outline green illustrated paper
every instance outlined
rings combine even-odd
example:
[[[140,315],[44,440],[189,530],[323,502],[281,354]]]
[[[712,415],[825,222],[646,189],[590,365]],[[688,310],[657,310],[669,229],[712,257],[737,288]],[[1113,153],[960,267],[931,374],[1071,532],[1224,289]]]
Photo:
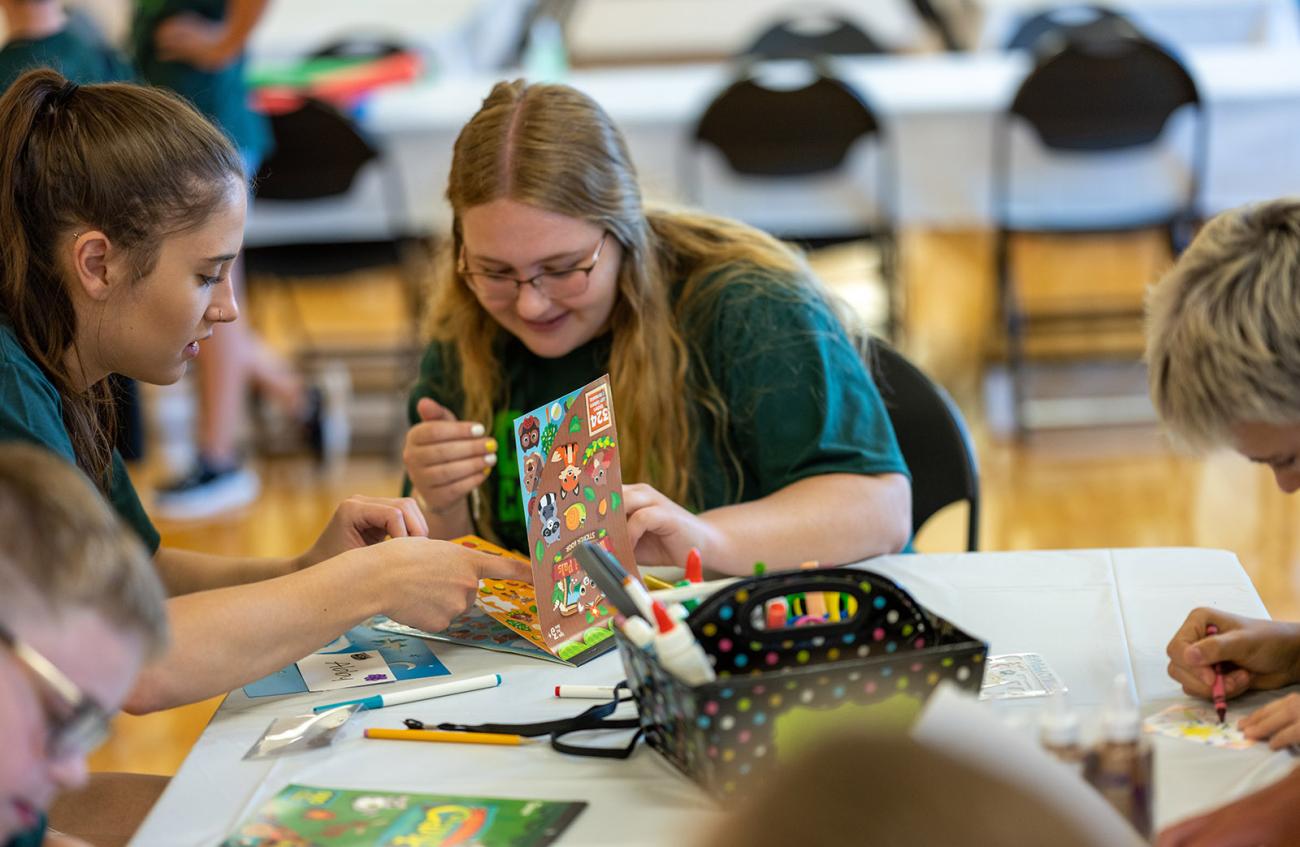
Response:
[[[345,790],[292,784],[282,790],[224,842],[222,847],[425,847],[542,847],[555,841],[585,807],[586,803],[471,797],[378,791]]]

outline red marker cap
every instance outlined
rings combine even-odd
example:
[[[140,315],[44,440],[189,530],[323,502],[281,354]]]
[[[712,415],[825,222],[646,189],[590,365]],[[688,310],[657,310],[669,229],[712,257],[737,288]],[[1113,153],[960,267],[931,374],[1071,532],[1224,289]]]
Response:
[[[702,560],[700,552],[697,548],[691,548],[686,559],[685,572],[685,576],[688,581],[692,583],[699,583],[703,581],[702,564]]]
[[[675,623],[665,606],[659,600],[652,600],[652,607],[658,630],[661,634],[665,634],[671,631],[674,627]]]

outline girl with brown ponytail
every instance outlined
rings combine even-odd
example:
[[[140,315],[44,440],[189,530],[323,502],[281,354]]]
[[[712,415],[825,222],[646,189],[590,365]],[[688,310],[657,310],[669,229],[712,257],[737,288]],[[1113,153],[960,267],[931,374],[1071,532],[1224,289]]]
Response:
[[[225,137],[178,97],[156,89],[117,84],[79,86],[48,70],[26,73],[0,99],[0,441],[35,441],[80,467],[145,544],[172,598],[167,605],[175,640],[165,655],[146,669],[126,705],[130,711],[145,711],[210,697],[274,672],[378,612],[425,629],[441,629],[471,601],[483,575],[519,577],[527,573],[500,559],[425,538],[428,528],[413,501],[354,497],[343,503],[311,549],[290,559],[236,559],[162,547],[112,443],[113,424],[106,380],[113,373],[156,384],[175,383],[210,335],[239,316],[228,274],[241,246],[247,194],[241,161]]]
[[[448,538],[474,530],[522,549],[528,493],[518,490],[511,426],[514,416],[610,372],[618,412],[621,462],[629,524],[639,564],[681,566],[690,547],[700,547],[708,567],[740,573],[759,561],[790,568],[808,559],[839,564],[901,549],[910,533],[910,487],[905,464],[846,312],[825,292],[801,257],[773,238],[736,222],[680,211],[645,211],[623,136],[596,102],[570,87],[498,83],[456,141],[447,193],[454,215],[451,239],[432,293],[429,329],[433,338],[411,399],[411,421],[404,456],[407,474],[435,536]]]

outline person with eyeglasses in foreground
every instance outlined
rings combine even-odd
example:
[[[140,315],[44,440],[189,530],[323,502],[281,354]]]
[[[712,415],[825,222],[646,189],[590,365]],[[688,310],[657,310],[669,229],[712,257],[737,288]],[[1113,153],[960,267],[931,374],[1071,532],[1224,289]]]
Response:
[[[862,354],[864,338],[850,310],[828,293],[799,254],[770,236],[737,222],[687,211],[645,210],[625,140],[599,105],[572,87],[498,82],[456,141],[447,190],[454,223],[431,294],[429,344],[410,401],[411,423],[403,449],[408,488],[421,503],[433,537],[450,538],[476,531],[523,551],[535,493],[519,490],[512,420],[609,372],[613,391],[629,528],[638,565],[682,566],[691,547],[700,548],[706,567],[721,572],[746,573],[761,559],[770,568],[790,568],[808,560],[838,565],[902,549],[909,540],[911,507],[909,472]]]
[[[1152,288],[1148,298],[1147,356],[1152,397],[1164,425],[1179,439],[1195,447],[1229,446],[1253,462],[1270,467],[1279,489],[1288,494],[1300,489],[1300,199],[1290,198],[1255,204],[1224,212],[1207,223],[1170,271]],[[1211,699],[1217,663],[1226,663],[1225,692],[1230,699],[1252,690],[1272,690],[1300,683],[1300,624],[1253,619],[1209,608],[1193,610],[1168,644],[1169,672],[1189,696]],[[1159,847],[1227,847],[1300,843],[1300,772],[1293,772],[1279,782],[1210,813],[1176,824],[1159,834]],[[1300,694],[1291,693],[1258,709],[1239,722],[1246,735],[1278,749],[1300,743]],[[1217,626],[1217,635],[1206,635],[1210,624]]]
[[[163,588],[140,541],[117,517],[82,474],[50,452],[29,444],[0,443],[0,598],[0,734],[5,748],[0,758],[0,843],[12,847],[67,847],[85,842],[46,830],[44,816],[58,791],[82,787],[87,781],[86,756],[106,737],[111,716],[119,710],[143,662],[162,653],[168,640]]]

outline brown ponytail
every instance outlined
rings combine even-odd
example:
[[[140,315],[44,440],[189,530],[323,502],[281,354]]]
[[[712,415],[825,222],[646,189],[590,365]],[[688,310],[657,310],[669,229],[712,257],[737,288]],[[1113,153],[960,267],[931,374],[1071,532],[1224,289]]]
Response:
[[[67,285],[56,259],[56,245],[79,229],[100,229],[129,256],[134,281],[151,272],[164,237],[198,226],[222,203],[231,181],[244,179],[241,161],[229,141],[182,99],[159,89],[120,84],[77,86],[52,70],[34,70],[17,79],[0,100],[0,311],[6,315],[23,347],[50,379],[61,396],[64,422],[80,467],[104,490],[108,488],[114,423],[107,380],[80,392],[65,361],[67,352],[75,347],[76,318]]]

